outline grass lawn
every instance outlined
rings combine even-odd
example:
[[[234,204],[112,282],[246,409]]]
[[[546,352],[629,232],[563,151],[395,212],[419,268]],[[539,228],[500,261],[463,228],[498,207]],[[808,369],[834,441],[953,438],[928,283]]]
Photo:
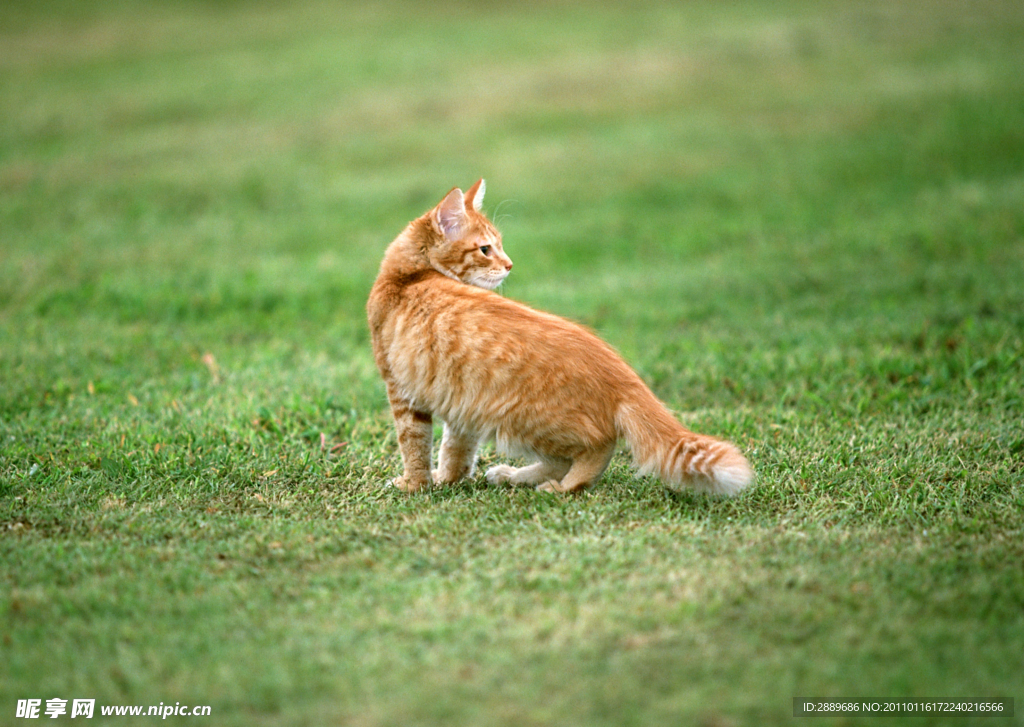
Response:
[[[1024,6],[1017,0],[679,3],[401,3],[44,1],[0,5],[0,724],[17,724],[18,700],[63,698],[105,705],[210,705],[205,723],[223,725],[543,725],[1024,724]],[[735,501],[674,494],[633,472],[625,450],[591,491],[567,498],[470,482],[409,497],[386,486],[401,466],[382,384],[372,362],[363,306],[385,247],[409,220],[481,175],[515,269],[503,294],[586,323],[614,345],[691,429],[736,441],[758,473],[757,485]],[[794,696],[849,701],[1016,699],[1015,717],[793,717]]]

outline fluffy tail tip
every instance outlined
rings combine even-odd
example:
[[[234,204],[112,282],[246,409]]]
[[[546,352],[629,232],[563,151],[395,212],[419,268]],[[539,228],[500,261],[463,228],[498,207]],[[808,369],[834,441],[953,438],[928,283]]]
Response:
[[[714,493],[730,497],[735,496],[748,487],[754,481],[754,473],[744,456],[737,451],[724,458],[714,466],[709,489]]]
[[[667,477],[663,480],[670,488],[679,490],[690,489],[727,497],[735,496],[752,484],[754,480],[754,473],[747,460],[733,444],[719,441],[717,447],[725,450],[714,464],[706,469],[692,469],[678,479]]]

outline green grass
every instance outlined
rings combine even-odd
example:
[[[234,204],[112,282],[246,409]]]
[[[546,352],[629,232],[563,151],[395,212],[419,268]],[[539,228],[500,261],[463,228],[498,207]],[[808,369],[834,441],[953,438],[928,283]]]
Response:
[[[1024,624],[1024,8],[1017,2],[691,3],[379,4],[182,2],[6,3],[0,10],[0,724],[12,723],[19,698],[95,698],[98,704],[210,704],[216,725],[791,724],[793,699],[1017,698],[1014,719],[958,719],[955,724],[1022,724]],[[563,498],[487,486],[481,479],[410,498],[385,486],[401,464],[364,322],[364,303],[386,243],[456,183],[465,188],[481,175],[515,267],[505,294],[587,323],[615,345],[691,428],[735,440],[758,471],[757,487],[732,502],[674,494],[632,473],[625,451],[591,492]],[[907,724],[854,717],[825,723]],[[911,724],[948,724],[933,714]]]

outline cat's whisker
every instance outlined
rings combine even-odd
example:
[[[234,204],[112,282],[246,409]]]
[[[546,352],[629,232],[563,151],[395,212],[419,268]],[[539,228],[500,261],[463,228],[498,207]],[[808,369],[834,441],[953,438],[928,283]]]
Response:
[[[510,204],[518,204],[518,200],[508,199],[503,200],[496,206],[493,218],[495,225],[498,225],[501,221],[503,219],[511,218],[511,213],[501,214],[499,213],[503,205]]]

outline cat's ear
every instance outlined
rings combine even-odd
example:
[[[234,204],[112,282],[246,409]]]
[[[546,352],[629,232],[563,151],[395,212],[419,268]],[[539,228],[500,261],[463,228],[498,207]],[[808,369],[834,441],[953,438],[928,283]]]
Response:
[[[486,189],[486,185],[485,180],[481,178],[467,192],[465,196],[467,210],[471,204],[474,210],[478,212],[481,210],[484,196]]]
[[[449,240],[459,240],[465,227],[466,215],[465,206],[466,200],[461,189],[453,188],[434,210],[434,218],[439,231]]]

